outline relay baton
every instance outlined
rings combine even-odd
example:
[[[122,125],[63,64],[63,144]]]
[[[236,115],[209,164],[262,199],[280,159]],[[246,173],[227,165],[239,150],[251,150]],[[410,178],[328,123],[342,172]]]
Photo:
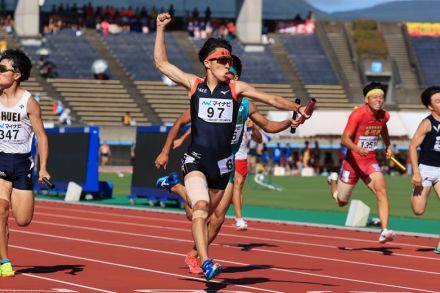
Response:
[[[296,120],[298,115],[298,112],[296,111],[294,111],[292,117],[293,120]],[[292,127],[291,126],[290,133],[293,134],[296,132],[296,128]],[[295,101],[296,104],[300,105],[301,102],[300,98],[296,98]]]
[[[55,186],[48,178],[44,177],[43,176],[42,180],[45,185],[51,189],[53,189]]]
[[[393,162],[403,171],[406,171],[406,167],[394,157],[392,156],[391,155],[390,160]],[[385,154],[387,154],[385,150],[384,153]]]
[[[307,104],[304,110],[304,113],[308,115],[311,115],[313,111],[314,107],[316,103],[317,102],[315,98],[312,98]],[[304,124],[305,118],[306,117],[302,116],[299,121],[301,125],[303,122]]]

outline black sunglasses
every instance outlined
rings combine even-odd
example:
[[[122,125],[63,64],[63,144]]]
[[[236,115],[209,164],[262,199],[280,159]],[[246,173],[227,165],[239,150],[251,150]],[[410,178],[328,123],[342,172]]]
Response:
[[[217,63],[224,65],[228,64],[231,65],[232,63],[232,58],[225,57],[222,57],[218,58],[213,58],[208,60],[211,61],[217,61]]]
[[[8,68],[4,65],[0,64],[0,73],[4,73],[10,71],[14,73],[16,72],[14,69],[10,69]]]

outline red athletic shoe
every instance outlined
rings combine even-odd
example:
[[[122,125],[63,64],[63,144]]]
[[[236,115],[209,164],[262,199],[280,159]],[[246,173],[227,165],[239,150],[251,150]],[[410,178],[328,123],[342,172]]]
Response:
[[[194,256],[190,255],[187,255],[185,258],[185,264],[187,264],[189,269],[190,273],[195,274],[199,274],[203,273],[203,272],[198,261],[198,258]]]

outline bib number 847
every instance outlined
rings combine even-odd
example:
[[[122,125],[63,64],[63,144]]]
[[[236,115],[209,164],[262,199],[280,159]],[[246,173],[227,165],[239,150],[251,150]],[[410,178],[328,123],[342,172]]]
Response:
[[[4,131],[6,130],[0,130],[0,139],[5,139],[5,138],[10,140],[13,139],[17,139],[18,134],[19,130],[10,130]]]

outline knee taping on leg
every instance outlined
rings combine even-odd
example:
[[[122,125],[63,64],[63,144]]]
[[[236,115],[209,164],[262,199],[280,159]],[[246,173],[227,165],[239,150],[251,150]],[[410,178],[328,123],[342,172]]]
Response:
[[[192,220],[199,218],[201,218],[205,220],[205,222],[208,217],[208,212],[203,210],[195,210],[194,212],[193,210]]]
[[[187,193],[189,199],[191,203],[191,207],[193,208],[196,203],[197,202],[201,200],[206,201],[209,203],[210,199],[208,190],[208,186],[205,178],[198,176],[191,176],[193,177],[185,178],[185,186]]]

